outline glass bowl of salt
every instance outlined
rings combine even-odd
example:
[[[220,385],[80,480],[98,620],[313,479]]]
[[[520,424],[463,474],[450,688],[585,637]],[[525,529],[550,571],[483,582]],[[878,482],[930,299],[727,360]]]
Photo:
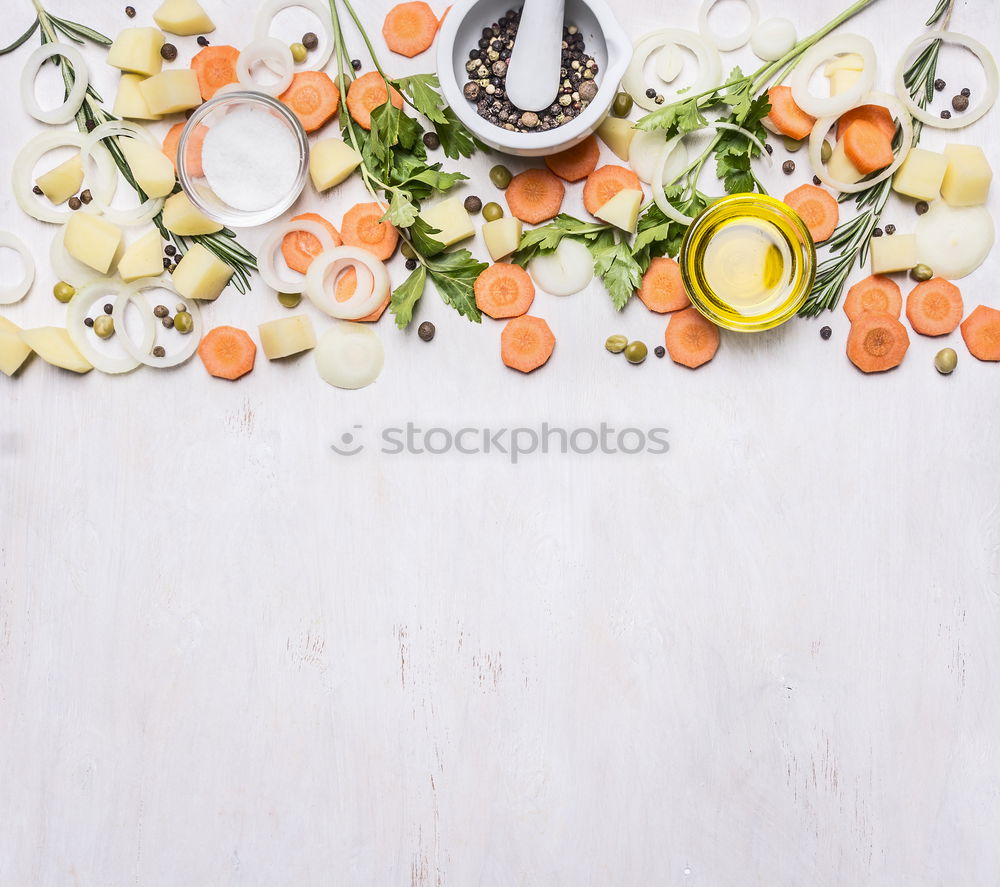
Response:
[[[177,170],[181,186],[197,209],[210,218],[230,227],[255,227],[278,217],[297,199],[304,187],[308,170],[309,145],[303,128],[291,110],[271,96],[252,91],[234,90],[217,95],[199,107],[188,120],[179,140]]]

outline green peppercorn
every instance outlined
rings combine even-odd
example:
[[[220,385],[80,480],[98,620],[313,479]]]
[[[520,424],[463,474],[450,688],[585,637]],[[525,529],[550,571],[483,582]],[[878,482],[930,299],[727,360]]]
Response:
[[[624,350],[625,356],[629,363],[634,364],[640,364],[646,359],[648,352],[647,346],[642,341],[635,341],[628,344]]]
[[[947,375],[954,371],[957,365],[957,354],[953,348],[946,348],[939,351],[934,358],[934,363],[935,367],[940,374]]]
[[[918,264],[910,270],[910,275],[913,279],[921,282],[929,280],[935,275],[933,271],[927,264]]]
[[[829,142],[824,140],[821,150],[821,159],[824,164],[828,163],[832,157],[833,149]]]
[[[53,295],[60,303],[68,303],[76,293],[75,287],[64,281],[60,281],[53,286]]]
[[[628,340],[626,336],[622,335],[613,335],[608,337],[605,343],[606,350],[616,354],[624,351],[628,344]]]
[[[490,171],[490,179],[494,186],[502,190],[508,187],[513,177],[511,172],[505,165],[496,165]]]
[[[308,52],[305,46],[301,42],[298,42],[291,44],[290,49],[293,60],[296,64],[304,62],[307,58]]]
[[[190,333],[193,328],[193,317],[188,311],[180,311],[174,317],[174,328],[179,332],[183,334]]]
[[[114,323],[112,317],[104,314],[97,316],[94,320],[94,324],[93,329],[96,335],[102,339],[108,339],[114,332]]]
[[[797,152],[802,148],[803,142],[786,136],[781,139],[786,150],[791,153]]]
[[[291,309],[296,308],[300,303],[302,299],[301,293],[278,293],[278,301],[283,307]]]
[[[416,259],[416,254],[409,242],[403,239],[401,250],[402,255],[407,259]]]
[[[613,102],[612,111],[613,115],[620,118],[626,118],[633,108],[633,99],[628,93],[622,92],[617,93]]]
[[[485,219],[490,222],[498,220],[504,216],[504,212],[501,206],[494,202],[490,202],[483,207],[482,214]]]

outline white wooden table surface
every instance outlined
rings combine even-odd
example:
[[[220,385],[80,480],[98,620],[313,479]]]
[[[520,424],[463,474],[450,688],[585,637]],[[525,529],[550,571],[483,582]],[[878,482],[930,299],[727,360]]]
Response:
[[[847,324],[842,312],[749,338],[725,334],[716,361],[694,373],[652,357],[638,369],[603,352],[603,338],[616,331],[658,345],[666,322],[636,302],[618,317],[598,287],[570,299],[538,295],[532,312],[547,317],[559,340],[551,364],[528,378],[504,369],[498,357],[500,324],[469,325],[428,292],[418,314],[439,327],[433,344],[381,322],[387,365],[376,385],[357,393],[331,389],[317,378],[311,358],[268,364],[234,385],[207,377],[197,359],[175,372],[75,377],[36,361],[0,385],[0,886],[249,885],[564,885],[741,885],[995,885],[1000,877],[1000,695],[999,367],[969,358],[957,333],[940,342],[915,335],[903,367],[880,377],[862,377],[843,355]],[[504,455],[381,455],[378,435],[385,426],[597,427],[601,424],[670,429],[667,455],[530,455],[514,466]],[[19,212],[5,183],[16,151],[37,129],[16,98],[25,49],[1,60],[0,225],[29,239],[41,267],[32,295],[2,313],[23,324],[63,323],[46,260],[52,230]],[[921,30],[931,0],[881,0],[851,27],[876,39],[885,88],[902,47]],[[262,285],[245,297],[231,290],[205,310],[210,324],[254,325],[285,313]],[[696,24],[696,3],[617,3],[629,32]],[[52,2],[52,10],[111,33],[128,24],[118,2]],[[214,42],[246,43],[252,34],[245,4],[213,0]],[[1000,48],[992,3],[961,2],[952,25]],[[963,285],[967,305],[1000,304],[996,256]],[[301,207],[339,216],[362,193],[356,182],[325,198],[303,197]],[[982,143],[999,168],[997,110],[960,137]],[[803,34],[835,12],[829,4],[808,0],[793,12]],[[939,378],[931,357],[947,343],[961,354],[956,374]],[[28,24],[29,2],[4,6],[4,39]],[[378,45],[386,0],[371,0],[362,9]],[[88,50],[98,87],[111,95],[115,76]],[[330,451],[347,431],[366,449],[352,458]],[[884,219],[910,231],[913,213],[894,203]],[[392,63],[399,73],[429,69],[431,57]],[[471,192],[492,197],[478,158]],[[941,73],[958,89],[957,53]],[[178,40],[183,61],[197,49],[190,38]],[[135,23],[146,23],[153,4],[142,0]],[[947,138],[928,130],[923,144],[939,147]],[[768,178],[780,195],[789,184],[778,172]],[[802,154],[792,184],[809,180]],[[286,37],[302,25],[286,13]]]

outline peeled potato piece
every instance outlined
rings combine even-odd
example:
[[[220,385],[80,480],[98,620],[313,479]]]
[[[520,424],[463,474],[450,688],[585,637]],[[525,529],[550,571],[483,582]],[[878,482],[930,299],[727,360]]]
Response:
[[[261,324],[258,327],[261,344],[266,357],[270,360],[279,359],[312,349],[316,346],[316,339],[312,323],[308,315],[303,314],[282,318]]]
[[[20,338],[46,362],[58,367],[82,374],[90,371],[93,367],[80,352],[72,341],[65,327],[49,327],[21,330]]]

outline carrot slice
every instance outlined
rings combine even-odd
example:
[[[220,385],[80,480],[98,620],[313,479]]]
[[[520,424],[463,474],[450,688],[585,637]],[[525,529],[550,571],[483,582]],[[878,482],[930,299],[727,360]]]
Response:
[[[536,224],[552,219],[559,214],[565,194],[565,186],[549,169],[529,169],[513,177],[505,192],[505,197],[511,214],[525,223]]]
[[[682,277],[678,263],[670,258],[661,257],[653,259],[643,277],[638,293],[639,298],[648,309],[657,313],[669,313],[689,307],[691,303],[683,284]]]
[[[475,281],[474,288],[477,307],[484,313],[495,319],[511,318],[525,314],[532,303],[535,293],[534,285],[528,273],[519,265],[508,263],[495,263],[483,271]]]
[[[982,361],[1000,361],[1000,310],[983,305],[979,305],[961,324],[961,334],[971,355]]]
[[[892,139],[886,136],[882,129],[876,124],[864,119],[858,119],[845,129],[843,139],[844,150],[848,158],[860,172],[866,175],[889,166],[893,162]]]
[[[935,336],[945,335],[952,332],[961,322],[965,310],[960,289],[952,283],[940,277],[936,277],[916,285],[907,297],[906,310],[907,319],[914,331],[922,335]]]
[[[804,184],[785,195],[784,202],[794,210],[806,225],[815,243],[820,243],[828,239],[833,233],[839,221],[839,205],[836,199],[823,189],[813,184]]]
[[[343,217],[341,228],[341,237],[344,244],[365,249],[384,262],[394,254],[400,236],[394,226],[387,221],[381,221],[385,211],[377,202],[356,204]]]
[[[357,284],[357,273],[353,267],[347,269],[338,279],[335,285],[334,294],[336,301],[343,302],[351,298],[354,294]],[[358,318],[354,322],[374,322],[378,321],[390,303],[392,294],[388,294],[381,305],[368,315]]]
[[[209,45],[200,50],[191,60],[190,66],[196,73],[202,98],[207,101],[214,96],[217,91],[225,85],[238,82],[236,66],[240,52],[235,47],[227,45]]]
[[[352,82],[348,89],[346,103],[350,115],[355,122],[365,130],[371,130],[371,114],[377,108],[386,103],[389,97],[384,78],[376,70],[361,76]],[[393,107],[402,108],[403,104],[402,95],[393,87],[391,91]]]
[[[838,120],[836,127],[836,139],[840,140],[848,127],[857,120],[866,120],[879,128],[891,142],[895,138],[896,125],[891,114],[887,108],[881,105],[873,104],[866,104],[845,112]]]
[[[449,5],[442,14],[438,22],[438,30],[444,24],[445,20],[452,9],[452,5]]]
[[[283,257],[289,268],[300,273],[306,273],[314,258],[322,252],[322,246],[318,237],[306,231],[295,231],[287,234],[283,237],[281,247]],[[335,247],[342,245],[343,241],[337,229],[326,219],[318,214],[310,212],[293,216],[291,221],[307,220],[322,225],[329,232]]]
[[[313,132],[319,129],[337,113],[340,103],[340,91],[327,73],[319,71],[302,71],[295,74],[289,87],[277,98],[293,111],[306,132]]]
[[[186,146],[187,150],[187,169],[192,176],[199,177],[204,175],[201,159],[203,144],[209,128],[203,125],[199,125],[193,129]],[[178,163],[178,153],[180,138],[187,121],[172,125],[164,137],[162,149],[164,154],[170,159],[176,171]]]
[[[413,2],[405,2],[392,7],[386,15],[382,31],[386,46],[392,51],[411,58],[429,49],[433,42],[439,26],[438,19],[428,4],[422,0],[413,0]]]
[[[853,322],[847,339],[847,356],[856,367],[865,373],[882,372],[898,366],[902,361],[909,346],[909,337],[904,326],[892,315],[874,311],[865,311]]]
[[[545,320],[531,315],[523,315],[510,320],[505,326],[501,335],[501,357],[505,365],[525,373],[531,372],[546,363],[550,357],[555,345],[555,337]]]
[[[228,326],[221,326],[213,329],[203,337],[198,347],[198,354],[210,375],[230,380],[234,380],[253,370],[257,346],[244,330]]]
[[[849,319],[853,322],[863,313],[867,311],[889,314],[895,318],[899,318],[902,308],[902,297],[900,288],[895,281],[885,275],[872,275],[850,287],[845,299],[843,308]]]
[[[800,140],[806,138],[811,132],[816,119],[801,109],[793,100],[791,87],[785,86],[775,86],[770,89],[768,94],[771,107],[768,117],[776,129],[783,134],[791,138]]]
[[[630,170],[619,165],[610,164],[599,168],[590,174],[584,187],[583,197],[585,208],[589,213],[594,214],[617,194],[624,189],[642,190],[642,185],[637,175]]]
[[[599,160],[600,152],[596,137],[591,136],[567,150],[543,158],[546,165],[555,175],[569,182],[574,182],[587,178],[596,168]]]
[[[695,307],[692,306],[672,314],[667,326],[665,334],[666,349],[674,362],[693,369],[705,364],[714,358],[720,343],[720,336],[718,328],[701,314]]]

